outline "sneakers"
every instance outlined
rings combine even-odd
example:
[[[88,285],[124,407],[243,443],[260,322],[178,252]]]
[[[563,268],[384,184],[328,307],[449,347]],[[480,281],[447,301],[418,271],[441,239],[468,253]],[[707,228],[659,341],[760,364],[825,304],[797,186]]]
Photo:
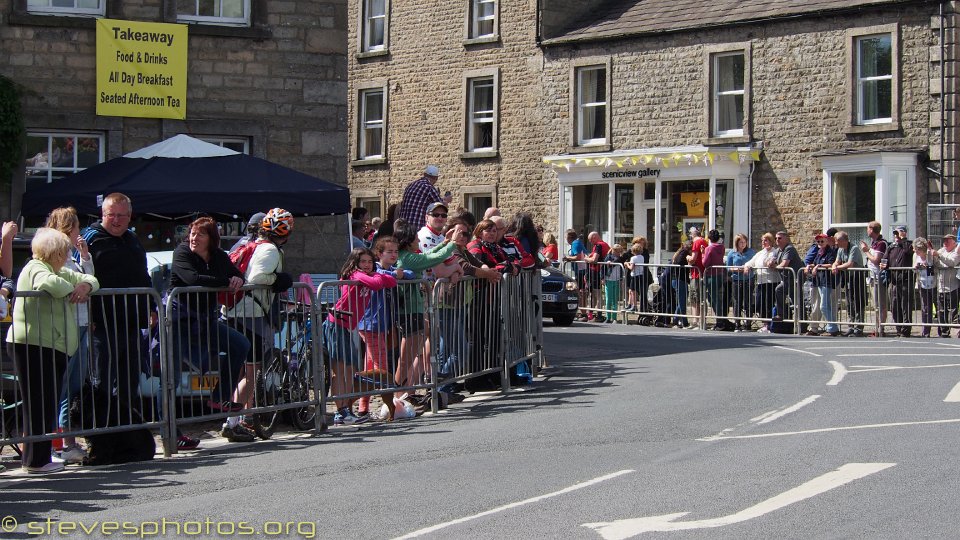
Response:
[[[255,439],[255,434],[250,430],[239,423],[232,428],[227,425],[229,424],[224,424],[219,434],[231,442],[253,442]]]
[[[30,474],[48,474],[60,472],[64,470],[64,464],[57,462],[51,462],[39,467],[27,466],[22,467],[23,470]]]
[[[200,442],[199,440],[185,435],[180,435],[177,440],[177,450],[191,450],[195,449],[199,446]]]
[[[68,464],[73,463],[81,463],[83,459],[87,457],[86,451],[78,445],[74,444],[63,449],[60,453],[60,458],[63,462]]]
[[[354,415],[350,409],[346,408],[337,411],[334,416],[334,425],[353,425],[367,422],[369,419],[369,414],[361,417]]]

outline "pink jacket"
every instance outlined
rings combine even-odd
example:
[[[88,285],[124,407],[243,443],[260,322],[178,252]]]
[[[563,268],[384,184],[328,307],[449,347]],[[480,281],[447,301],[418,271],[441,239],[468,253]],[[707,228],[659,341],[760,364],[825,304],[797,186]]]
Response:
[[[354,330],[363,316],[370,299],[371,291],[397,286],[396,278],[391,275],[377,273],[370,275],[358,270],[350,276],[350,281],[357,281],[360,285],[341,285],[341,298],[335,304],[335,310],[348,312],[351,314],[341,317],[336,317],[332,314],[328,315],[327,320],[337,324],[349,330]]]

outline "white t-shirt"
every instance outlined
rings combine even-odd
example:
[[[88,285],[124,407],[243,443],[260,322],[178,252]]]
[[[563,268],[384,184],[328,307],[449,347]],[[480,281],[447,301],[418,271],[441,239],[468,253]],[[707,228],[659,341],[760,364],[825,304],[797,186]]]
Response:
[[[646,261],[642,254],[636,254],[631,257],[630,262],[634,266],[630,274],[635,277],[642,275],[644,268],[643,266],[637,266],[640,265],[646,264]]]
[[[432,231],[429,226],[424,226],[418,233],[418,246],[421,253],[426,253],[444,241],[445,237],[442,233]]]

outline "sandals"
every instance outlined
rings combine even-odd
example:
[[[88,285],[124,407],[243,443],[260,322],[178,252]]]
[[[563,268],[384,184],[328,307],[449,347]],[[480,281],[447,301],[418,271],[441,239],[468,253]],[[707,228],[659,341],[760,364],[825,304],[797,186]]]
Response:
[[[195,449],[200,445],[200,440],[189,437],[185,435],[180,435],[177,440],[177,449],[182,451],[183,450],[191,450]]]

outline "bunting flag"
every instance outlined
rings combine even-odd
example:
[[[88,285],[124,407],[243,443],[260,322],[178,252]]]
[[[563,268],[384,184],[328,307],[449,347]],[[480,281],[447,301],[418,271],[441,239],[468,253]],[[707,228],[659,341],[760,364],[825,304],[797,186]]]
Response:
[[[667,155],[646,154],[626,155],[619,155],[615,157],[601,157],[589,158],[585,157],[555,158],[542,158],[542,162],[556,169],[564,169],[569,171],[573,168],[597,166],[608,168],[614,166],[621,169],[627,166],[646,165],[654,164],[665,168],[673,166],[679,166],[684,163],[688,166],[699,165],[710,166],[716,163],[718,159],[725,159],[735,163],[742,163],[761,160],[761,150],[745,149],[732,151],[726,154],[719,154],[708,150],[701,153],[694,152],[681,154],[677,152]]]

